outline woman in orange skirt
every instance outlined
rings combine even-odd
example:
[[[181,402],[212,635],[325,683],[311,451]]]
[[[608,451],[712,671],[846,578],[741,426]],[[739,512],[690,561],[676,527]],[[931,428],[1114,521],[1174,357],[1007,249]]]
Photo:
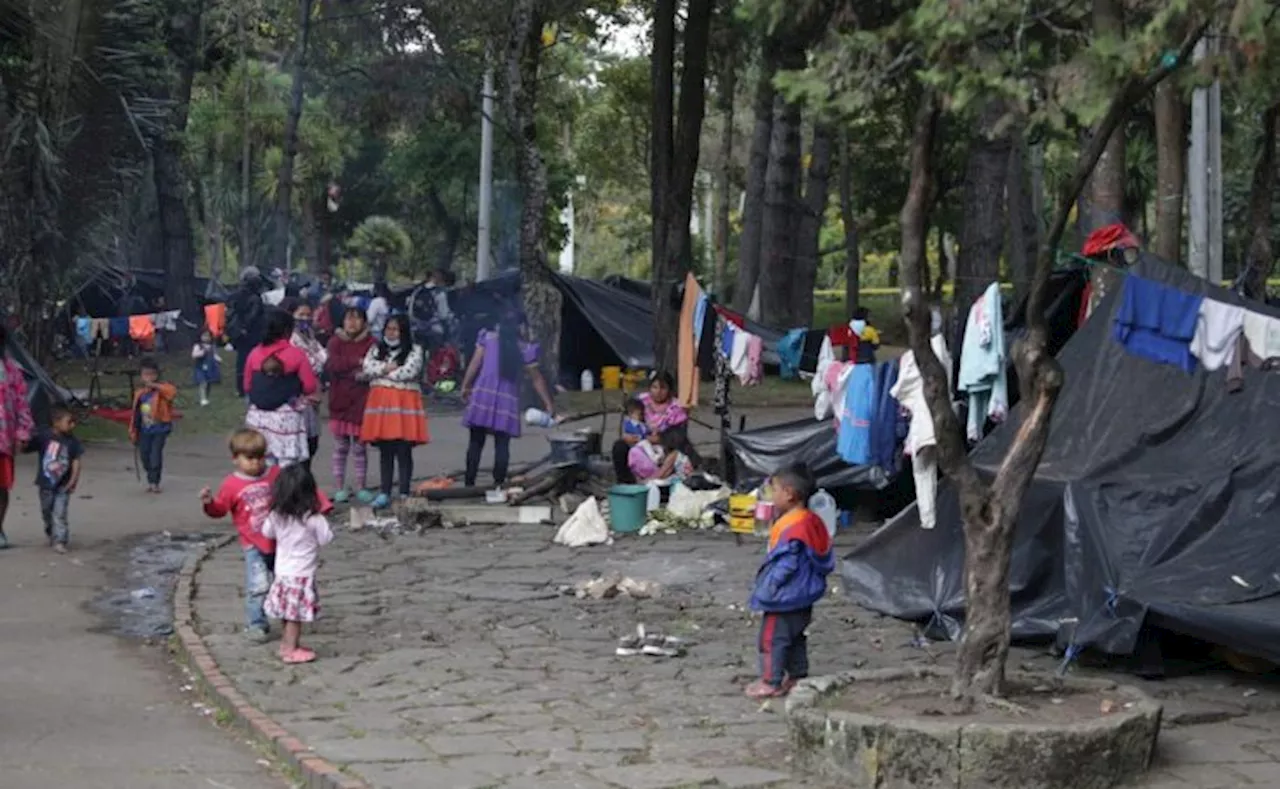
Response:
[[[390,503],[397,464],[399,468],[399,492],[401,496],[409,496],[413,470],[413,447],[429,442],[428,426],[421,391],[424,357],[424,351],[412,343],[409,320],[404,314],[388,318],[381,340],[370,348],[363,365],[364,376],[370,381],[370,389],[362,423],[360,441],[377,446],[380,452],[381,490],[371,505],[376,509],[386,508]]]

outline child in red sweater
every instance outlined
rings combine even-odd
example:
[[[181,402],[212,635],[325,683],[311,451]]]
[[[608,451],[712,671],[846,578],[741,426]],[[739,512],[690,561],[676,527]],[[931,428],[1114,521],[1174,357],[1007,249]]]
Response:
[[[268,620],[264,610],[264,604],[273,579],[276,543],[263,534],[263,526],[272,506],[272,488],[281,468],[267,465],[267,440],[260,432],[250,429],[241,429],[231,436],[230,449],[235,471],[226,477],[216,493],[206,486],[200,493],[205,513],[211,518],[221,518],[230,514],[238,532],[240,545],[244,553],[246,572],[245,598],[246,636],[255,643],[265,643],[270,635]],[[328,512],[331,508],[330,502],[320,493],[321,512]]]

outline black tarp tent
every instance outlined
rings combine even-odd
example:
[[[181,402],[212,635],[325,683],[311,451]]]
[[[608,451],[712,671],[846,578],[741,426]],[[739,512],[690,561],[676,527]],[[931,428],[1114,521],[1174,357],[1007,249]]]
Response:
[[[839,458],[836,448],[836,434],[829,420],[816,421],[808,418],[734,434],[729,437],[729,449],[737,473],[742,476],[763,476],[793,463],[806,462],[814,472],[819,485],[830,490],[882,491],[893,488],[900,494],[887,498],[881,510],[891,515],[898,511],[894,506],[905,505],[913,500],[914,492],[902,478],[910,479],[910,474],[887,475],[880,467],[848,465]],[[1050,352],[1057,353],[1073,335],[1086,279],[1083,269],[1057,271],[1050,278],[1048,315],[1050,327]],[[1025,297],[1010,313],[1005,323],[1006,333],[1012,338],[1025,330],[1026,302]],[[1017,389],[1015,376],[1010,383],[1011,396],[1016,398]]]
[[[61,315],[86,315],[93,318],[105,318],[118,317],[136,311],[140,313],[154,311],[157,298],[164,296],[167,276],[163,270],[123,269],[112,267],[97,268],[66,300]],[[226,296],[225,290],[217,283],[198,276],[194,284],[201,303],[223,301]]]
[[[1093,648],[1116,655],[1134,654],[1144,625],[1280,662],[1280,573],[1276,573],[1274,525],[1280,517],[1280,442],[1280,374],[1247,370],[1243,392],[1227,394],[1224,371],[1189,373],[1132,356],[1110,337],[1119,293],[1112,293],[1058,356],[1067,376],[1052,420],[1049,444],[1022,507],[1017,525],[1010,579],[1014,636],[1020,638],[1057,638],[1069,649]],[[851,553],[841,564],[847,594],[864,607],[903,619],[929,622],[932,633],[955,638],[960,629],[964,608],[962,530],[956,493],[944,482],[940,490],[937,528],[920,530],[916,508],[909,508]],[[1134,274],[1229,303],[1242,303],[1237,296],[1161,261],[1143,257]],[[1020,407],[972,453],[981,474],[991,477],[1009,449],[1023,416]],[[1280,311],[1252,302],[1249,309],[1280,318]]]

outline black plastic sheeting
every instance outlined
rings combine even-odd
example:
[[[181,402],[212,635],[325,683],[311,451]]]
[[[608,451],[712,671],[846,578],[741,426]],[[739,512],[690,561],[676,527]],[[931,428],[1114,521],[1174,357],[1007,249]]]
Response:
[[[4,350],[22,369],[27,390],[27,398],[37,424],[44,425],[49,424],[49,412],[52,406],[67,403],[72,399],[70,393],[58,385],[47,372],[16,339],[13,335],[9,335]]]
[[[1151,626],[1274,661],[1280,661],[1280,577],[1275,560],[1275,525],[1280,518],[1280,374],[1247,370],[1243,392],[1227,394],[1224,371],[1189,373],[1132,356],[1110,338],[1118,293],[1112,293],[1058,356],[1067,378],[1052,419],[1049,445],[1020,511],[1011,568],[1012,628],[1017,639],[1057,637],[1072,652],[1086,647],[1117,655],[1134,654],[1143,626]],[[964,613],[962,530],[955,491],[943,482],[936,529],[920,530],[916,508],[910,507],[847,557],[841,566],[848,595],[867,608],[902,619],[929,622],[931,634],[956,638]],[[1135,266],[1134,274],[1227,302],[1242,303],[1238,297],[1159,260],[1146,257]],[[972,453],[979,471],[990,478],[1007,452],[1023,416],[1020,407]],[[1250,309],[1278,316],[1280,311],[1251,302]]]
[[[851,466],[842,460],[836,450],[837,435],[830,420],[804,419],[731,435],[728,439],[736,477],[743,478],[767,476],[786,466],[802,462],[808,464],[820,487],[829,489],[854,487],[865,490],[884,490],[894,481],[879,466]]]

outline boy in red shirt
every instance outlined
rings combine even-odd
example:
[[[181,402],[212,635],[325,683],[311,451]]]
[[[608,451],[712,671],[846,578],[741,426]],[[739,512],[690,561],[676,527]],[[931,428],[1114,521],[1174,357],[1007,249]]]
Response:
[[[267,440],[261,433],[251,429],[241,429],[231,436],[230,447],[235,471],[226,477],[216,494],[206,486],[200,494],[206,516],[219,519],[230,514],[239,536],[240,545],[244,553],[246,573],[245,598],[246,636],[255,643],[264,643],[270,638],[269,625],[263,606],[272,582],[276,543],[262,534],[262,526],[271,509],[273,484],[280,471],[278,466],[267,466]],[[321,508],[324,513],[331,509],[331,503],[320,493]]]
[[[812,618],[812,606],[826,594],[826,578],[834,569],[835,559],[830,535],[824,521],[805,507],[816,486],[808,466],[798,464],[773,475],[773,501],[781,513],[770,531],[767,553],[758,574],[750,602],[752,610],[763,612],[758,648],[760,656],[761,678],[746,689],[748,697],[760,699],[786,695],[799,680],[807,677],[809,671],[806,630]]]

